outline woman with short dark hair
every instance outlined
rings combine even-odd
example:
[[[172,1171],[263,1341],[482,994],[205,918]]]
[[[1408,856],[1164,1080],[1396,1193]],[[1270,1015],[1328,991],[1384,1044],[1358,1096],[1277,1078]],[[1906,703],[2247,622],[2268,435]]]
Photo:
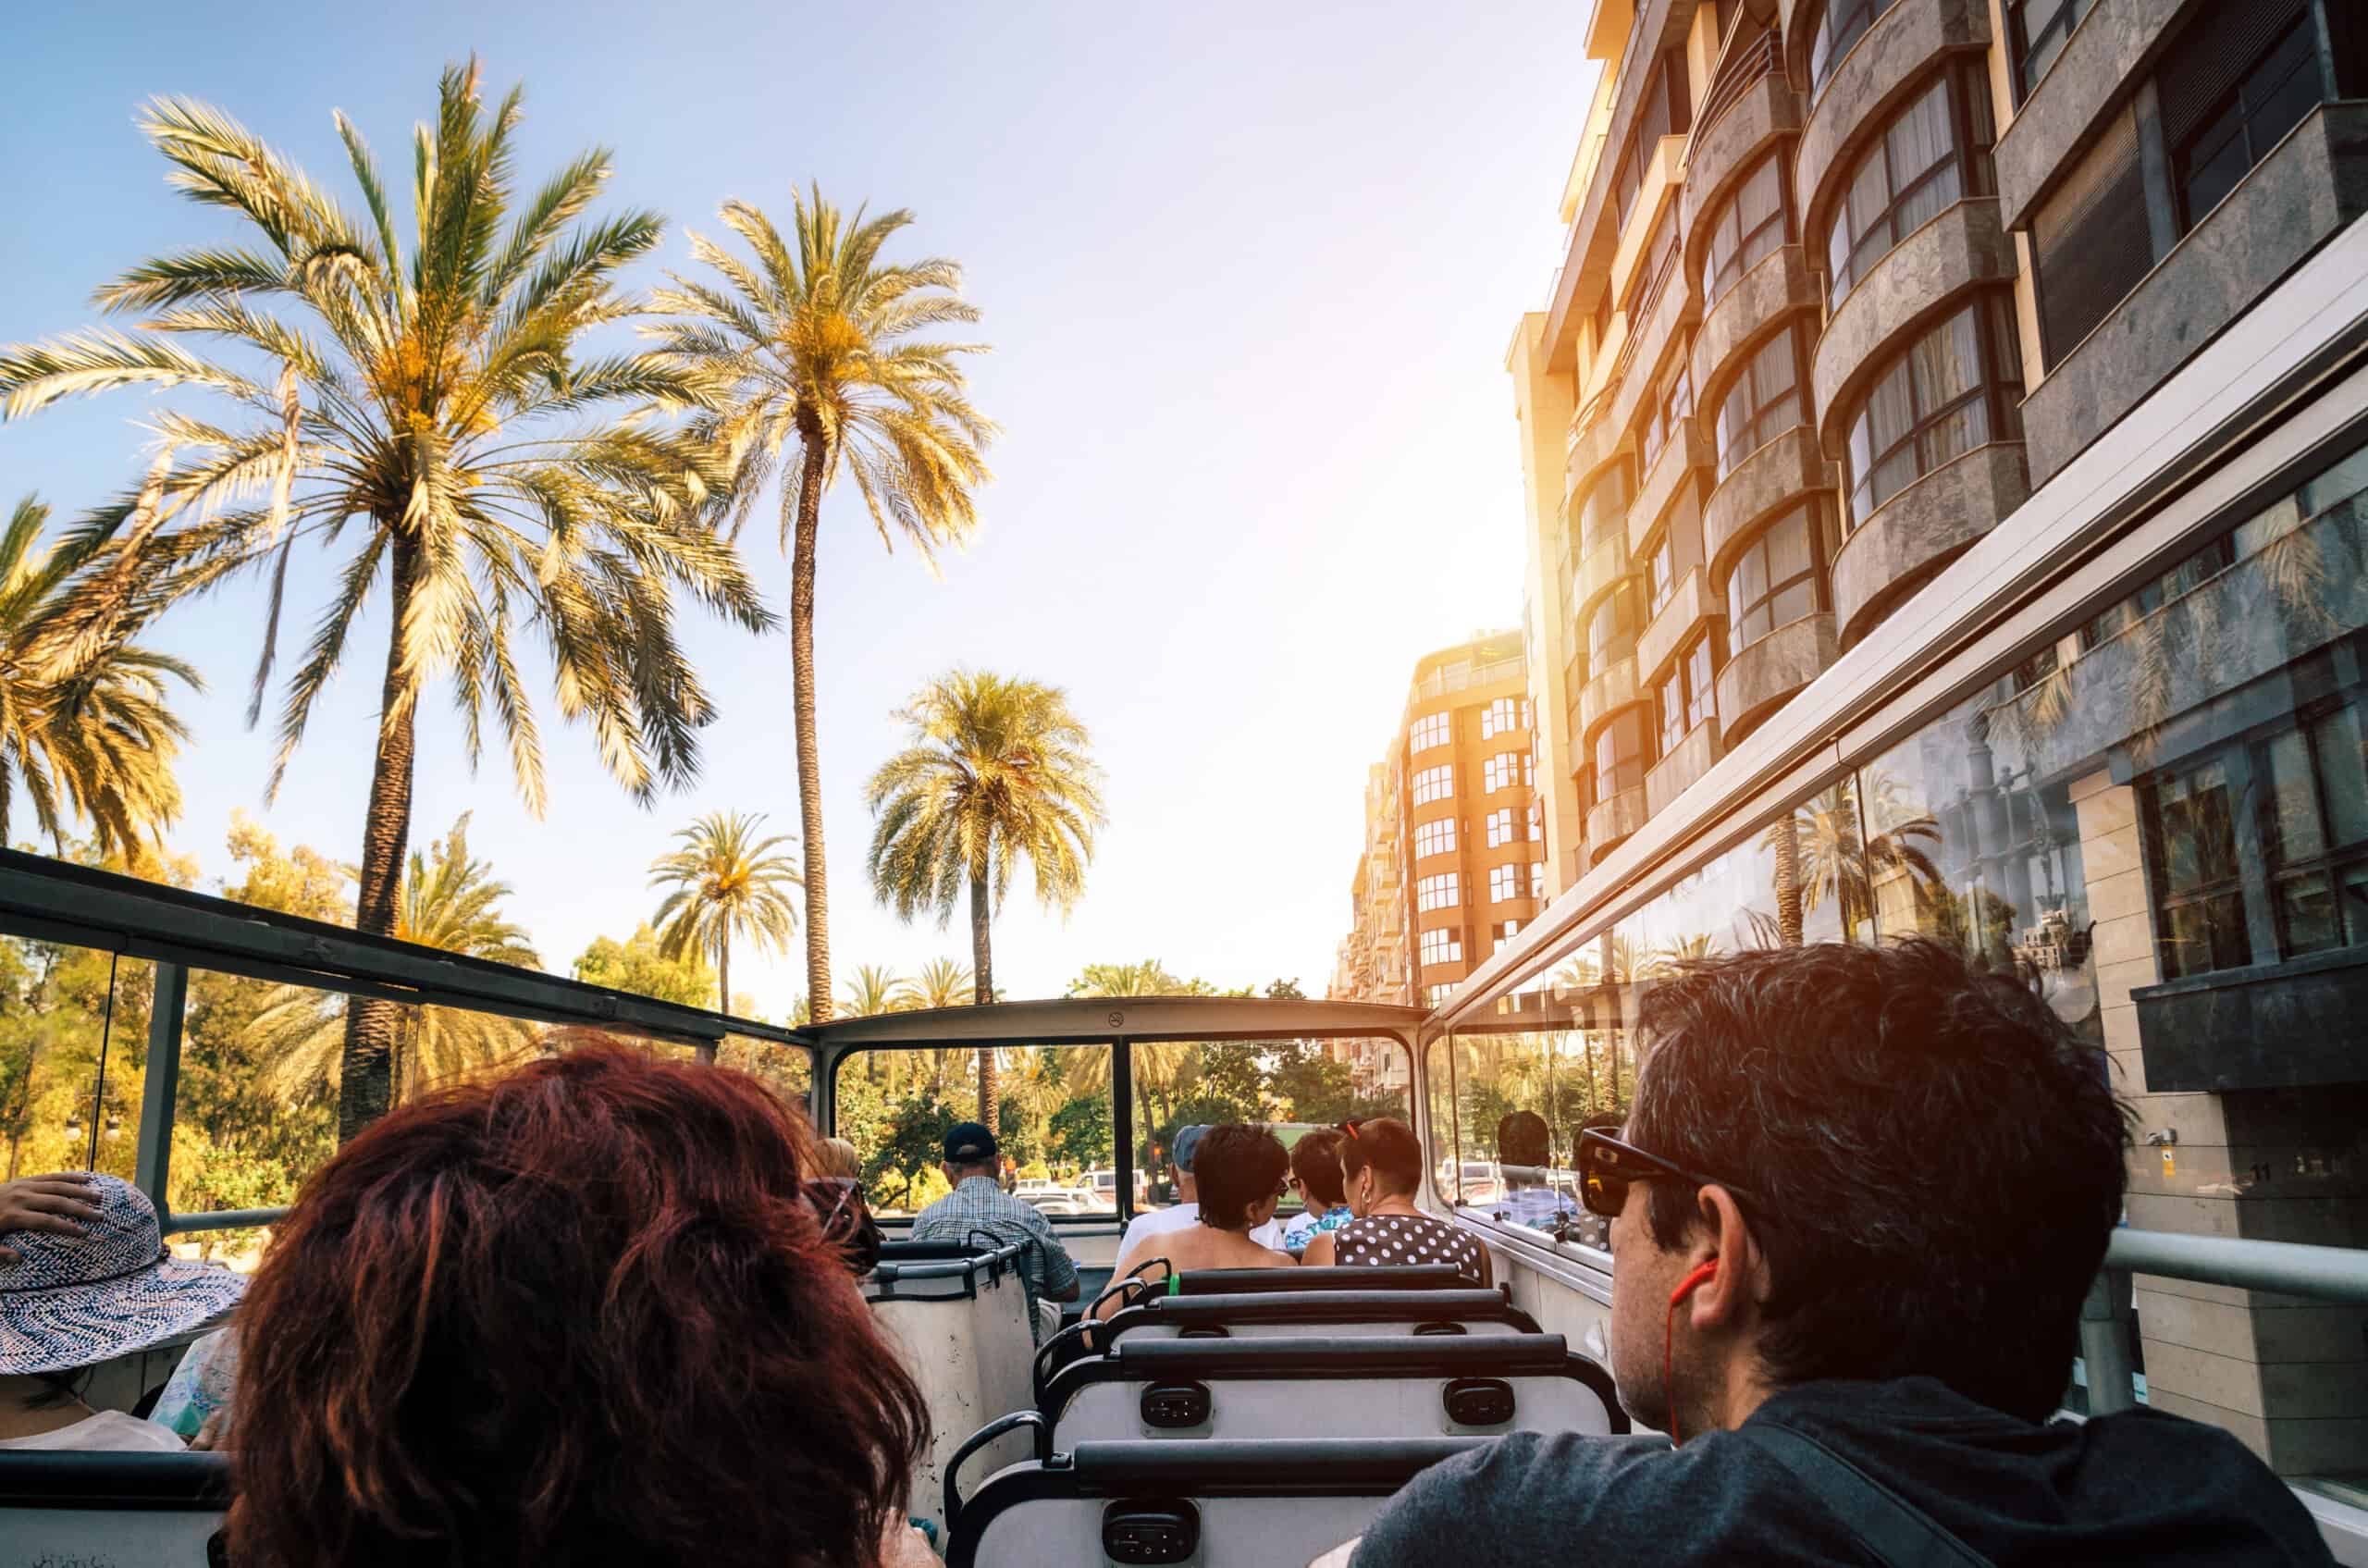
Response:
[[[814,1138],[802,1118],[743,1073],[660,1060],[607,1043],[407,1105],[354,1139],[312,1178],[245,1297],[228,1557],[245,1568],[325,1563],[482,1565],[696,1562],[708,1568],[901,1563],[917,1539],[905,1523],[908,1477],[929,1426],[921,1393],[879,1327],[805,1188]]]
[[[1148,1235],[1120,1254],[1114,1268],[1113,1279],[1123,1278],[1148,1262],[1166,1260],[1170,1272],[1288,1266],[1298,1260],[1250,1240],[1250,1233],[1271,1220],[1283,1193],[1290,1158],[1272,1131],[1262,1126],[1222,1124],[1208,1129],[1192,1149],[1191,1163],[1198,1191],[1197,1225]],[[1096,1313],[1106,1318],[1123,1303],[1112,1295]]]
[[[1336,1128],[1319,1128],[1304,1133],[1290,1148],[1290,1185],[1301,1196],[1304,1210],[1285,1229],[1285,1250],[1301,1255],[1315,1236],[1339,1229],[1354,1217],[1346,1204],[1339,1152],[1345,1135]]]
[[[1343,1187],[1353,1219],[1339,1230],[1313,1239],[1301,1261],[1309,1266],[1405,1266],[1450,1263],[1484,1287],[1494,1283],[1487,1250],[1462,1228],[1423,1212],[1413,1202],[1422,1183],[1423,1154],[1418,1138],[1405,1123],[1391,1117],[1361,1118],[1341,1125]]]

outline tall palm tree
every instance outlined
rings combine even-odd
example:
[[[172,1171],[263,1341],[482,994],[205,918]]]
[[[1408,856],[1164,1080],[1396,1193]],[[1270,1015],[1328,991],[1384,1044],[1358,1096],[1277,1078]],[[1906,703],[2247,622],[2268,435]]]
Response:
[[[474,63],[444,72],[436,122],[416,131],[408,253],[369,148],[341,114],[335,117],[367,216],[359,223],[300,169],[219,110],[181,99],[154,100],[141,121],[187,196],[246,218],[258,243],[201,246],[140,263],[94,296],[103,310],[143,314],[143,331],[95,330],[0,352],[0,392],[13,419],[76,392],[189,384],[205,395],[199,413],[156,412],[171,462],[152,482],[156,504],[124,499],[92,519],[93,626],[113,636],[158,606],[252,569],[268,569],[269,595],[249,719],[259,718],[273,670],[289,564],[299,543],[338,547],[331,594],[285,696],[270,783],[275,792],[365,604],[384,583],[388,630],[372,780],[358,866],[357,928],[383,935],[396,929],[410,822],[418,700],[433,683],[450,681],[472,765],[479,756],[488,702],[524,800],[538,812],[546,800],[542,754],[518,642],[538,636],[552,666],[561,716],[589,723],[607,770],[642,802],[697,775],[697,734],[713,710],[673,632],[677,586],[752,630],[772,624],[732,549],[710,529],[706,511],[729,468],[700,433],[652,417],[697,396],[685,374],[645,356],[577,357],[580,336],[635,313],[615,275],[659,242],[662,220],[647,211],[584,220],[610,169],[605,152],[582,154],[521,203],[512,186],[518,90],[487,113]],[[348,1011],[339,1121],[344,1138],[388,1108],[400,1009],[361,999]],[[218,362],[181,346],[190,336],[229,345]]]
[[[474,858],[468,845],[469,814],[464,813],[426,855],[412,849],[394,936],[424,945],[530,969],[541,967],[524,929],[504,918],[499,905],[514,891],[495,878],[489,863]],[[398,1103],[423,1085],[513,1062],[535,1050],[542,1034],[535,1024],[475,1011],[434,1006],[401,1006],[389,1065],[392,1098]],[[324,1080],[336,1081],[347,1068],[345,1014],[362,1003],[300,986],[277,991],[252,1025],[270,1085],[286,1098]],[[358,868],[348,867],[347,874],[358,881]]]
[[[748,935],[763,951],[779,951],[794,933],[797,916],[787,891],[803,881],[794,857],[774,852],[793,840],[784,834],[757,839],[763,814],[717,812],[702,817],[675,835],[684,846],[652,862],[650,885],[672,888],[654,917],[662,951],[669,958],[712,952],[718,970],[718,1011],[732,1011],[729,982],[731,940],[735,932]],[[700,1046],[702,1059],[712,1060],[712,1046]]]
[[[939,546],[966,542],[976,525],[972,491],[989,477],[980,454],[994,427],[971,407],[958,357],[980,346],[915,339],[915,334],[977,320],[976,309],[959,298],[960,269],[949,260],[882,263],[885,241],[913,220],[908,211],[845,216],[817,191],[793,194],[794,231],[786,240],[760,209],[734,201],[722,207],[720,220],[748,245],[755,261],[694,234],[693,255],[722,276],[721,285],[676,277],[653,300],[685,319],[648,328],[667,364],[708,380],[722,408],[705,426],[736,461],[729,533],[734,539],[765,485],[780,476],[781,546],[790,553],[793,713],[806,867],[808,987],[817,1022],[829,1020],[832,1003],[827,885],[812,654],[818,534],[821,497],[843,474],[852,478],[885,546],[901,535],[932,568]]]
[[[891,969],[882,966],[865,965],[859,967],[855,977],[849,983],[845,1007],[851,1017],[870,1017],[906,1010],[908,1006],[906,982]]]
[[[952,957],[942,957],[927,961],[914,979],[906,982],[906,1004],[919,1011],[971,1005],[977,1002],[973,971]]]
[[[1181,1099],[1198,1067],[1201,1045],[1187,1042],[1133,1042],[1129,1045],[1130,1074],[1137,1093],[1138,1110],[1137,1139],[1147,1142],[1153,1130],[1166,1120],[1168,1111]],[[1067,989],[1068,996],[1107,998],[1208,994],[1211,989],[1204,981],[1176,978],[1157,958],[1130,963],[1085,965]],[[1107,1056],[1094,1080],[1097,1087],[1106,1082]]]
[[[1060,690],[1030,680],[957,669],[931,680],[902,712],[911,743],[875,772],[866,795],[876,819],[869,865],[875,894],[906,920],[932,909],[943,930],[959,899],[968,895],[975,994],[980,1006],[993,1000],[990,923],[1023,857],[1031,863],[1039,903],[1068,911],[1081,895],[1096,828],[1104,821],[1088,733]],[[993,1052],[980,1051],[980,1121],[993,1128],[996,1099]]]
[[[78,636],[76,570],[83,554],[64,542],[39,548],[49,510],[31,495],[17,503],[0,537],[0,847],[7,845],[14,796],[21,787],[38,829],[62,851],[68,812],[89,822],[104,855],[130,853],[143,836],[158,843],[181,805],[173,764],[188,730],[167,705],[169,680],[203,690],[198,673],[183,662],[116,636],[87,640]]]

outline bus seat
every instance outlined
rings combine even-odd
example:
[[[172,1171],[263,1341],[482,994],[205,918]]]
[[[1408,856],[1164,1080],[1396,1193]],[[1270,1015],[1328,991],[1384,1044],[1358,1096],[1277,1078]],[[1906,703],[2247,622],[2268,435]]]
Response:
[[[1261,1291],[1457,1290],[1473,1288],[1473,1278],[1449,1264],[1400,1266],[1338,1266],[1327,1267],[1288,1266],[1215,1270],[1186,1270],[1177,1275],[1173,1294],[1238,1294]]]
[[[1421,1331],[1446,1333],[1537,1333],[1536,1322],[1514,1305],[1502,1289],[1475,1290],[1279,1291],[1148,1297],[1111,1316],[1098,1337],[1109,1343],[1132,1331],[1149,1339],[1186,1337],[1244,1338],[1407,1334]]]
[[[1227,1340],[1123,1338],[1110,1352],[1072,1363],[1051,1377],[1041,1410],[1050,1428],[1040,1453],[1094,1440],[1181,1438],[1187,1439],[1420,1438],[1530,1431],[1608,1434],[1629,1429],[1608,1372],[1593,1362],[1571,1353],[1560,1335],[1517,1334],[1487,1336],[1317,1337]]]
[[[1000,1471],[961,1504],[946,1553],[947,1568],[1066,1568],[1071,1564],[1190,1562],[1200,1568],[1244,1568],[1302,1564],[1361,1533],[1384,1501],[1424,1468],[1489,1439],[1468,1438],[1215,1441],[1189,1444],[1141,1441],[1093,1442]]]
[[[224,1560],[218,1537],[228,1494],[228,1462],[225,1454],[80,1451],[0,1450],[0,1568],[49,1568],[68,1564],[105,1565],[108,1568],[219,1568]]]
[[[996,1416],[1032,1405],[1031,1359],[1034,1348],[1025,1289],[1018,1270],[1019,1244],[984,1245],[890,1241],[863,1288],[878,1320],[902,1348],[906,1366],[921,1385],[932,1422],[932,1440],[916,1470],[916,1500],[942,1497],[944,1467],[966,1437]],[[1030,1451],[1017,1438],[982,1450],[972,1475],[980,1475]],[[924,1517],[937,1519],[932,1500]]]

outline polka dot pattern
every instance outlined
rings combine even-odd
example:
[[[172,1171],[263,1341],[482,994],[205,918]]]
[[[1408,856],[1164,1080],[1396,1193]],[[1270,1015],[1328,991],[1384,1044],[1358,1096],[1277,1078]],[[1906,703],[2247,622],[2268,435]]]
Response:
[[[1409,1266],[1443,1264],[1453,1266],[1477,1281],[1482,1278],[1481,1244],[1462,1229],[1437,1219],[1422,1216],[1376,1215],[1351,1221],[1336,1234],[1337,1261],[1344,1265],[1376,1266]]]

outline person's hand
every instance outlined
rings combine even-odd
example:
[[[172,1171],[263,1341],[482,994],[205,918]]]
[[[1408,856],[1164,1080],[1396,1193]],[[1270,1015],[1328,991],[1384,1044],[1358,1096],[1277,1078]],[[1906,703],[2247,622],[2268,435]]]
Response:
[[[908,1524],[898,1521],[891,1524],[883,1537],[881,1559],[882,1568],[944,1568],[922,1531]]]
[[[84,1235],[83,1222],[96,1222],[101,1216],[88,1175],[68,1172],[32,1176],[0,1183],[0,1235],[14,1231],[36,1231],[72,1237]],[[18,1252],[0,1244],[0,1266],[19,1262]]]
[[[213,1451],[225,1446],[228,1432],[229,1408],[226,1406],[216,1409],[205,1417],[199,1429],[189,1440],[188,1446],[191,1451]]]

